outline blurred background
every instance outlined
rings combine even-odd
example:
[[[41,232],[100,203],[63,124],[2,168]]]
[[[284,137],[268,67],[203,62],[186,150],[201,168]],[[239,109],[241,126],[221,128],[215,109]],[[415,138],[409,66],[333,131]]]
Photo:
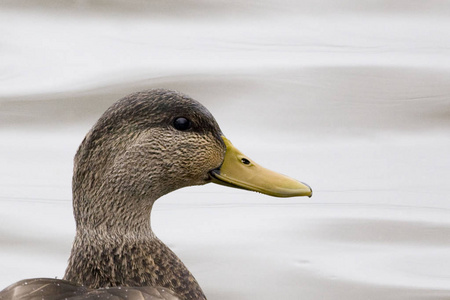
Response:
[[[310,184],[315,192],[313,198],[282,199],[211,185],[181,189],[158,200],[152,215],[152,226],[157,235],[175,251],[195,276],[209,299],[449,299],[450,295],[450,34],[450,1],[424,1],[316,1],[263,0],[255,1],[188,1],[2,0],[0,9],[0,289],[23,278],[63,276],[75,231],[71,201],[72,159],[81,140],[105,109],[115,101],[133,91],[159,87],[179,90],[200,101],[213,113],[225,134],[238,148],[260,164]]]

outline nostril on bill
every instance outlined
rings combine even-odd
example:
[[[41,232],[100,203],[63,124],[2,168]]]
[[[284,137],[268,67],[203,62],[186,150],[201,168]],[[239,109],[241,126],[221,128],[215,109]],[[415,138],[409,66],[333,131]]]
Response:
[[[243,164],[248,165],[250,164],[250,161],[248,159],[244,158],[242,158],[241,161]]]

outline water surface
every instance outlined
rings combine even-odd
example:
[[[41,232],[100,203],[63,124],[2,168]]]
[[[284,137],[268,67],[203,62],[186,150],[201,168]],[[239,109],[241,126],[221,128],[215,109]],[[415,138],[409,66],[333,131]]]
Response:
[[[36,6],[21,2],[4,1],[0,14],[0,234],[0,286],[4,287],[17,280],[33,277],[63,277],[74,233],[71,200],[72,160],[79,143],[98,117],[112,102],[133,91],[157,87],[176,89],[195,97],[212,111],[226,136],[240,149],[261,164],[306,182],[314,188],[314,198],[278,199],[258,194],[211,185],[178,190],[157,201],[152,217],[153,229],[186,263],[210,299],[450,299],[450,205],[448,200],[450,172],[450,51],[449,6],[439,1],[390,3],[382,1],[364,4],[346,1],[338,5],[330,1],[301,4],[273,1],[214,3],[191,1],[181,4],[171,1],[142,8],[136,3],[116,1],[112,4],[83,2],[63,5],[42,1]]]

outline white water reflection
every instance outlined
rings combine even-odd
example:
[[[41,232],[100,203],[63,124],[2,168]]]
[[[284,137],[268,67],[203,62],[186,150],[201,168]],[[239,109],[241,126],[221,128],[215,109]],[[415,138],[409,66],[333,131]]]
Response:
[[[450,127],[450,30],[447,5],[431,1],[426,8],[404,2],[401,8],[367,3],[365,7],[352,7],[349,0],[338,6],[329,2],[304,4],[263,2],[244,5],[239,2],[209,4],[193,1],[181,7],[157,6],[136,10],[136,5],[119,2],[107,7],[78,2],[78,8],[56,7],[51,3],[37,8],[6,1],[0,13],[0,81],[0,287],[28,277],[62,277],[74,233],[71,203],[71,180],[72,158],[85,133],[109,104],[130,92],[151,87],[173,88],[189,94],[204,103],[216,117],[223,131],[237,147],[263,165],[308,182],[314,189],[313,199],[280,199],[211,185],[180,190],[158,201],[152,219],[155,232],[185,261],[210,299],[445,299],[450,297],[449,232]]]

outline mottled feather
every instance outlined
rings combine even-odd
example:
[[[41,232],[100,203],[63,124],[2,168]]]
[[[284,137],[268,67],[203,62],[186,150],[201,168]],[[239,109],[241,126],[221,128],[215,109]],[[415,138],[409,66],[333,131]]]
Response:
[[[30,279],[20,281],[8,287],[0,293],[0,300],[14,299],[27,300],[81,300],[107,299],[112,300],[180,300],[181,298],[171,291],[166,288],[157,286],[151,287],[115,287],[95,289],[90,289],[83,286],[77,285],[65,280],[42,278]]]
[[[113,104],[100,118],[83,140],[75,156],[72,188],[74,214],[76,222],[76,234],[64,280],[48,279],[31,279],[17,283],[0,292],[0,300],[23,299],[71,299],[165,299],[198,300],[206,298],[198,283],[178,257],[153,234],[150,225],[150,214],[154,201],[165,194],[186,186],[205,184],[210,181],[209,171],[220,166],[223,160],[225,149],[220,128],[209,111],[198,102],[183,94],[167,90],[159,89],[134,93]],[[174,128],[174,120],[178,117],[188,118],[192,125],[188,130],[181,131]]]

